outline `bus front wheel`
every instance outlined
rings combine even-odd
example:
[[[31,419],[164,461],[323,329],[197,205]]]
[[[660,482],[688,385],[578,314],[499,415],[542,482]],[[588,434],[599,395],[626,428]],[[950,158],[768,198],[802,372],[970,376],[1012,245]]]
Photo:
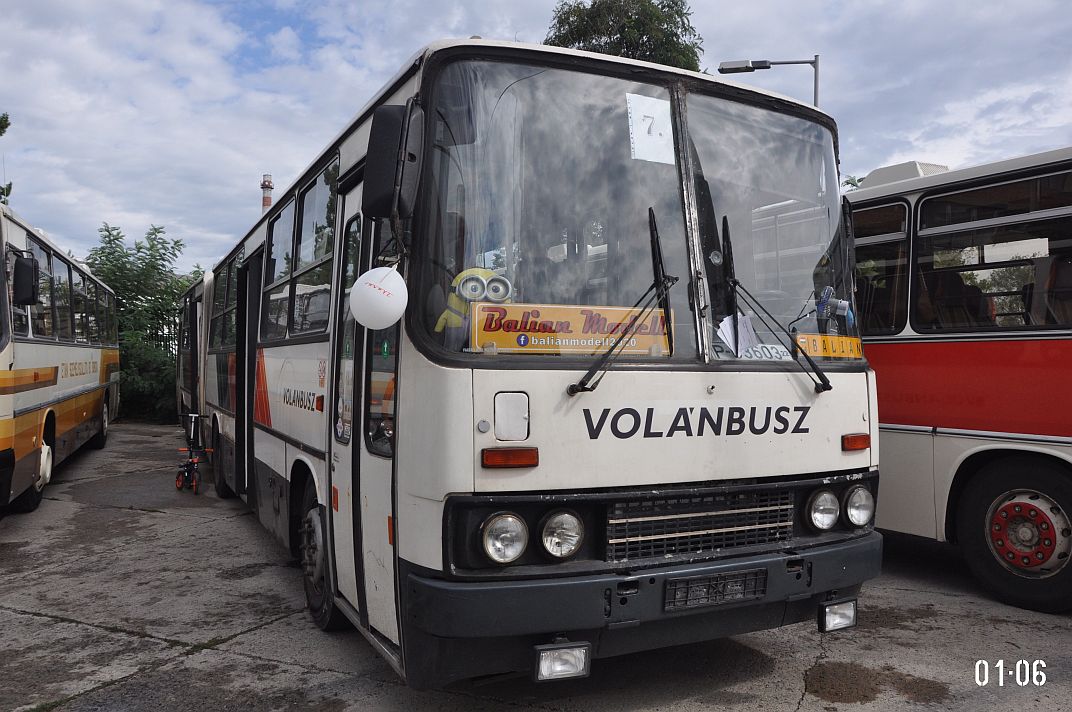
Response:
[[[11,504],[11,509],[16,512],[23,513],[28,513],[36,510],[42,501],[44,488],[51,480],[53,465],[52,448],[47,444],[42,444],[40,454],[37,480],[15,500]]]
[[[109,424],[109,405],[106,399],[102,401],[101,420],[101,424],[99,430],[90,441],[91,445],[94,449],[102,449],[106,446]]]
[[[1054,613],[1072,609],[1072,477],[1053,464],[1032,458],[1010,458],[992,462],[984,466],[969,485],[959,505],[957,522],[958,536],[967,564],[976,578],[1006,603],[1027,609]]]
[[[226,482],[222,459],[222,452],[220,449],[220,444],[221,438],[217,427],[214,423],[213,428],[211,465],[212,463],[214,489],[218,497],[222,499],[234,498],[235,493],[230,486]]]
[[[335,630],[344,627],[347,622],[341,611],[335,606],[334,591],[328,569],[326,540],[327,532],[326,520],[323,509],[317,501],[315,486],[311,477],[306,482],[302,507],[303,514],[300,527],[300,545],[299,552],[303,575],[303,582],[309,611],[317,625],[324,630]]]

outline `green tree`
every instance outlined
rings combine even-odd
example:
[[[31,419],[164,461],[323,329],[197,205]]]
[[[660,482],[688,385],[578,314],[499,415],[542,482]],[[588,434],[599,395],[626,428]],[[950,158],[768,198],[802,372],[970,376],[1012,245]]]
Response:
[[[9,182],[5,185],[0,185],[0,203],[8,205],[13,183]],[[0,114],[0,136],[4,135],[10,126],[10,121],[8,113]]]
[[[699,55],[703,52],[702,39],[691,23],[691,10],[685,0],[561,0],[554,11],[545,44],[584,50],[648,61],[699,72]]]
[[[841,185],[849,189],[850,191],[858,189],[862,187],[861,179],[856,176],[850,175],[845,175]]]
[[[126,244],[122,230],[105,222],[99,230],[100,244],[91,250],[86,261],[93,273],[115,291],[120,345],[122,401],[125,412],[131,416],[156,420],[171,420],[175,414],[175,354],[171,344],[176,332],[176,318],[180,296],[202,275],[199,267],[190,275],[176,275],[175,263],[181,255],[184,246],[181,240],[168,238],[163,227],[152,225],[141,240],[136,240],[132,247]]]

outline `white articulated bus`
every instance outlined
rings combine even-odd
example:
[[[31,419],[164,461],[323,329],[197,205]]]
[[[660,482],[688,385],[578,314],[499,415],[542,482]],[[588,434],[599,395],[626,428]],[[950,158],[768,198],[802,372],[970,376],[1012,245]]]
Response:
[[[4,259],[0,336],[0,496],[0,506],[9,505],[17,511],[30,512],[40,504],[54,467],[87,442],[98,448],[105,446],[110,414],[116,413],[119,403],[119,357],[114,293],[82,264],[69,258],[42,233],[17,217],[8,207],[0,204],[0,238]]]
[[[886,474],[877,524],[883,528],[959,544],[974,575],[1005,601],[1046,612],[1072,608],[1072,418],[1068,414],[1072,386],[1072,147],[996,163],[878,185],[850,192],[855,226],[861,323],[868,356],[878,374],[883,457]]]
[[[198,358],[220,492],[240,494],[302,562],[310,612],[324,629],[349,621],[417,688],[507,671],[531,671],[538,680],[586,675],[593,659],[805,621],[828,631],[853,625],[861,583],[879,573],[882,543],[871,522],[878,481],[874,382],[860,349],[853,307],[851,246],[839,191],[835,123],[813,108],[697,74],[630,60],[541,46],[473,40],[427,46],[378,94],[214,270],[202,289],[207,339]]]

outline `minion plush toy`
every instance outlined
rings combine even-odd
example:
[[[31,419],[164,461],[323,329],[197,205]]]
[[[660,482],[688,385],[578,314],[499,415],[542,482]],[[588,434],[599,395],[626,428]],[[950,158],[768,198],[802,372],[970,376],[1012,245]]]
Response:
[[[470,304],[484,300],[496,303],[508,303],[512,295],[512,286],[509,280],[490,269],[475,267],[461,272],[453,279],[446,309],[442,313],[435,326],[435,332],[442,332],[445,328],[458,329],[467,326],[470,313]]]

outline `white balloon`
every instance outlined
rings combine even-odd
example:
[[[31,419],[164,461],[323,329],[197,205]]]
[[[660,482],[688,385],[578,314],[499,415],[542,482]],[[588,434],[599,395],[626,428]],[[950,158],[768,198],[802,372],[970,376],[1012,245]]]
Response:
[[[375,330],[387,328],[400,320],[408,303],[408,291],[405,281],[395,268],[377,267],[366,272],[357,279],[351,290],[349,301],[351,312],[358,323],[367,328]]]

